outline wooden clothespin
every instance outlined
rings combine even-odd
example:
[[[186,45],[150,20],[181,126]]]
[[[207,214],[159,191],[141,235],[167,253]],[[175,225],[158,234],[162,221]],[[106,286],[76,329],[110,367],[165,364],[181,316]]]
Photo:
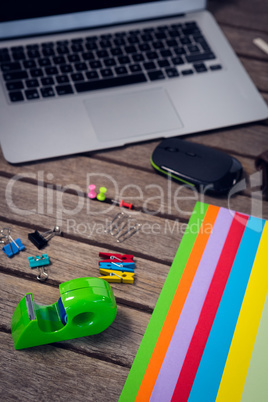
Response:
[[[107,282],[114,283],[124,283],[133,284],[134,282],[134,273],[129,272],[125,272],[113,270],[105,269],[100,268],[99,272],[101,273],[99,274],[106,275],[98,278],[106,280]]]
[[[130,272],[134,273],[135,264],[134,263],[130,263],[112,262],[100,262],[99,264],[99,268],[108,269],[125,272]]]
[[[98,257],[105,258],[104,260],[98,262],[110,262],[115,261],[127,263],[125,262],[133,262],[134,255],[123,254],[107,253],[100,252]]]

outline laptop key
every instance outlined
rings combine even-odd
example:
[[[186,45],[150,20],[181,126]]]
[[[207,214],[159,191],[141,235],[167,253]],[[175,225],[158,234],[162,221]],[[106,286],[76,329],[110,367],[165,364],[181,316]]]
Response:
[[[52,65],[51,64],[51,62],[49,58],[42,58],[38,60],[38,63],[40,67],[44,67]]]
[[[185,69],[187,70],[183,70],[181,71],[182,75],[187,76],[188,75],[192,75],[194,73],[192,69]]]
[[[68,64],[64,65],[60,65],[60,69],[62,73],[68,73],[73,72],[73,68],[72,65]]]
[[[108,59],[104,59],[103,62],[106,67],[111,67],[116,65],[116,61],[114,59],[110,58]]]
[[[177,47],[179,48],[174,48],[173,50],[176,55],[184,55],[186,52],[184,48],[182,47]]]
[[[43,56],[47,57],[50,56],[55,56],[55,52],[53,48],[47,47],[48,48],[43,48],[42,51]]]
[[[188,55],[186,57],[187,62],[190,63],[194,63],[200,61],[210,60],[215,59],[215,55],[211,52],[207,53],[203,53]]]
[[[83,62],[79,62],[81,63],[77,63],[73,66],[75,66],[76,71],[84,71],[88,69],[87,64]]]
[[[115,70],[116,74],[119,75],[123,75],[128,73],[127,68],[124,66],[118,66],[120,67],[116,67]]]
[[[197,63],[193,65],[195,69],[196,72],[199,73],[206,72],[207,70],[207,69],[204,63]]]
[[[165,71],[168,78],[178,77],[179,75],[179,74],[176,68],[167,68]]]
[[[95,71],[92,71],[86,72],[86,75],[87,79],[91,80],[94,79],[98,79],[99,77],[98,72],[94,70]]]
[[[130,58],[127,56],[122,56],[118,57],[118,60],[119,64],[127,64],[131,62]]]
[[[165,77],[162,71],[160,70],[155,70],[157,71],[152,71],[148,72],[148,75],[151,81],[160,80],[160,79],[164,79]]]
[[[80,60],[80,58],[78,54],[71,54],[67,56],[67,57],[69,61],[69,62],[73,63],[74,62],[79,62]]]
[[[65,64],[66,62],[65,57],[63,56],[56,56],[52,58],[54,59],[53,60],[54,64],[58,64],[57,65],[61,64]]]
[[[113,56],[118,56],[123,54],[122,49],[119,47],[114,47],[116,48],[112,48],[111,47],[110,52]]]
[[[167,67],[171,66],[170,65],[170,62],[166,59],[159,59],[161,60],[157,60],[159,61],[157,62],[160,68]]]
[[[25,90],[25,94],[27,99],[30,100],[38,99],[39,98],[39,94],[37,90],[35,89],[28,89],[30,90]]]
[[[100,70],[100,72],[103,77],[112,77],[113,75],[113,73],[111,69],[107,68],[108,69],[104,69]]]
[[[72,74],[71,75],[71,79],[74,81],[83,81],[85,79],[82,73],[74,73]]]
[[[1,65],[1,69],[3,72],[7,72],[12,71],[21,70],[21,66],[20,62],[13,62],[9,63],[5,63]]]
[[[54,75],[58,74],[58,70],[57,67],[53,66],[49,67],[46,67],[45,70],[46,74],[49,75]]]
[[[211,65],[210,68],[211,71],[221,70],[222,68],[223,67],[219,64],[215,64],[217,65]]]
[[[22,81],[13,81],[11,82],[7,82],[6,86],[7,90],[12,91],[22,89],[24,88],[24,85]]]
[[[41,56],[40,52],[38,51],[40,50],[34,49],[30,50],[29,49],[27,53],[28,57],[29,58],[40,58]]]
[[[82,55],[83,60],[87,61],[88,60],[92,60],[94,59],[94,55],[93,52],[84,52]]]
[[[37,88],[39,85],[39,83],[37,79],[30,79],[25,81],[27,88]]]
[[[16,92],[11,92],[9,93],[10,101],[13,102],[23,101],[24,99],[24,97],[21,91],[14,91]]]
[[[43,76],[43,72],[42,69],[31,69],[30,72],[31,76],[34,77],[39,77]]]
[[[24,68],[36,68],[36,61],[33,59],[29,59],[31,60],[24,60],[23,63]]]
[[[153,60],[158,59],[158,55],[157,52],[151,51],[153,52],[148,52],[147,51],[146,56],[148,60]]]
[[[45,77],[41,78],[41,82],[44,86],[48,85],[52,85],[54,84],[54,80],[53,77],[49,76],[50,77]]]
[[[141,62],[145,60],[144,56],[140,53],[139,53],[132,55],[132,58],[134,62]]]
[[[172,63],[175,65],[180,65],[184,64],[184,63],[183,59],[179,56],[178,56],[174,58],[172,58]]]
[[[73,92],[73,90],[71,85],[59,85],[55,87],[58,95],[63,96],[61,95],[72,94]]]
[[[55,77],[57,81],[58,84],[62,84],[69,83],[69,79],[67,75],[60,75]]]
[[[18,60],[22,60],[26,59],[26,57],[24,53],[25,52],[16,52],[18,53],[13,53],[13,59],[17,61]]]
[[[6,53],[2,52],[4,53],[0,53],[0,63],[10,62],[11,60],[9,53]]]
[[[133,73],[142,71],[141,66],[138,64],[133,64],[129,66],[130,71],[133,72]]]
[[[147,81],[146,76],[142,73],[138,73],[140,74],[136,74],[124,76],[110,78],[94,81],[89,81],[82,83],[77,83],[76,82],[75,87],[78,93],[85,92],[92,90],[98,90],[102,89],[115,87],[120,86],[129,85],[146,82]]]
[[[66,46],[60,46],[58,47],[57,48],[57,53],[60,55],[62,55],[70,53],[70,51],[68,47]]]
[[[54,91],[52,87],[43,87],[45,88],[41,88],[41,93],[44,98],[46,98],[50,97],[55,96],[55,95]]]
[[[151,70],[156,69],[156,66],[154,62],[147,62],[143,64],[144,68],[147,70]]]
[[[5,73],[4,72],[3,77],[5,81],[19,80],[23,79],[28,78],[28,74],[27,71],[23,70],[21,71],[11,72]]]

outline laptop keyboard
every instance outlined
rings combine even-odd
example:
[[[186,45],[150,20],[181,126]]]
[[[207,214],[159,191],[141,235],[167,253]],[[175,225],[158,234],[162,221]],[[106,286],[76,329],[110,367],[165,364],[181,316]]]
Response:
[[[137,30],[125,31],[97,36],[90,36],[66,40],[6,48],[0,48],[0,63],[4,84],[11,102],[21,102],[68,95],[102,89],[146,82],[168,79],[219,70],[223,67],[217,62],[216,57],[207,42],[196,22],[188,22],[184,24],[161,25],[151,28]],[[208,67],[206,61],[211,61]]]

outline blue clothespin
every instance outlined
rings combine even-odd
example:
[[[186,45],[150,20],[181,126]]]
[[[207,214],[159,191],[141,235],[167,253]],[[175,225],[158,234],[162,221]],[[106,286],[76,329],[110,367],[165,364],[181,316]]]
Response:
[[[38,256],[38,255],[34,257],[33,256],[29,257],[28,258],[29,263],[31,268],[36,268],[46,266],[50,264],[49,258],[47,254],[42,254],[42,256]]]
[[[117,262],[119,263],[110,262],[112,263],[104,262],[99,262],[99,268],[117,270],[115,271],[129,272],[134,273],[135,263],[123,263]]]

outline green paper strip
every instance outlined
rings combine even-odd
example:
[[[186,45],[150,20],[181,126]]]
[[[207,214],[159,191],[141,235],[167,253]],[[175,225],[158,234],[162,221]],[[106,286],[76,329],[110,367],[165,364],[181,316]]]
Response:
[[[252,355],[242,396],[241,402],[250,402],[254,401],[263,402],[268,402],[268,341],[267,343],[268,336],[268,294],[267,292],[266,300],[263,311]]]
[[[194,209],[183,237],[181,241],[180,246],[176,254],[168,275],[148,325],[127,379],[119,400],[119,402],[130,402],[135,400],[137,394],[151,357],[171,303],[174,297],[176,290],[184,269],[189,257],[208,207],[208,204],[197,202]]]

